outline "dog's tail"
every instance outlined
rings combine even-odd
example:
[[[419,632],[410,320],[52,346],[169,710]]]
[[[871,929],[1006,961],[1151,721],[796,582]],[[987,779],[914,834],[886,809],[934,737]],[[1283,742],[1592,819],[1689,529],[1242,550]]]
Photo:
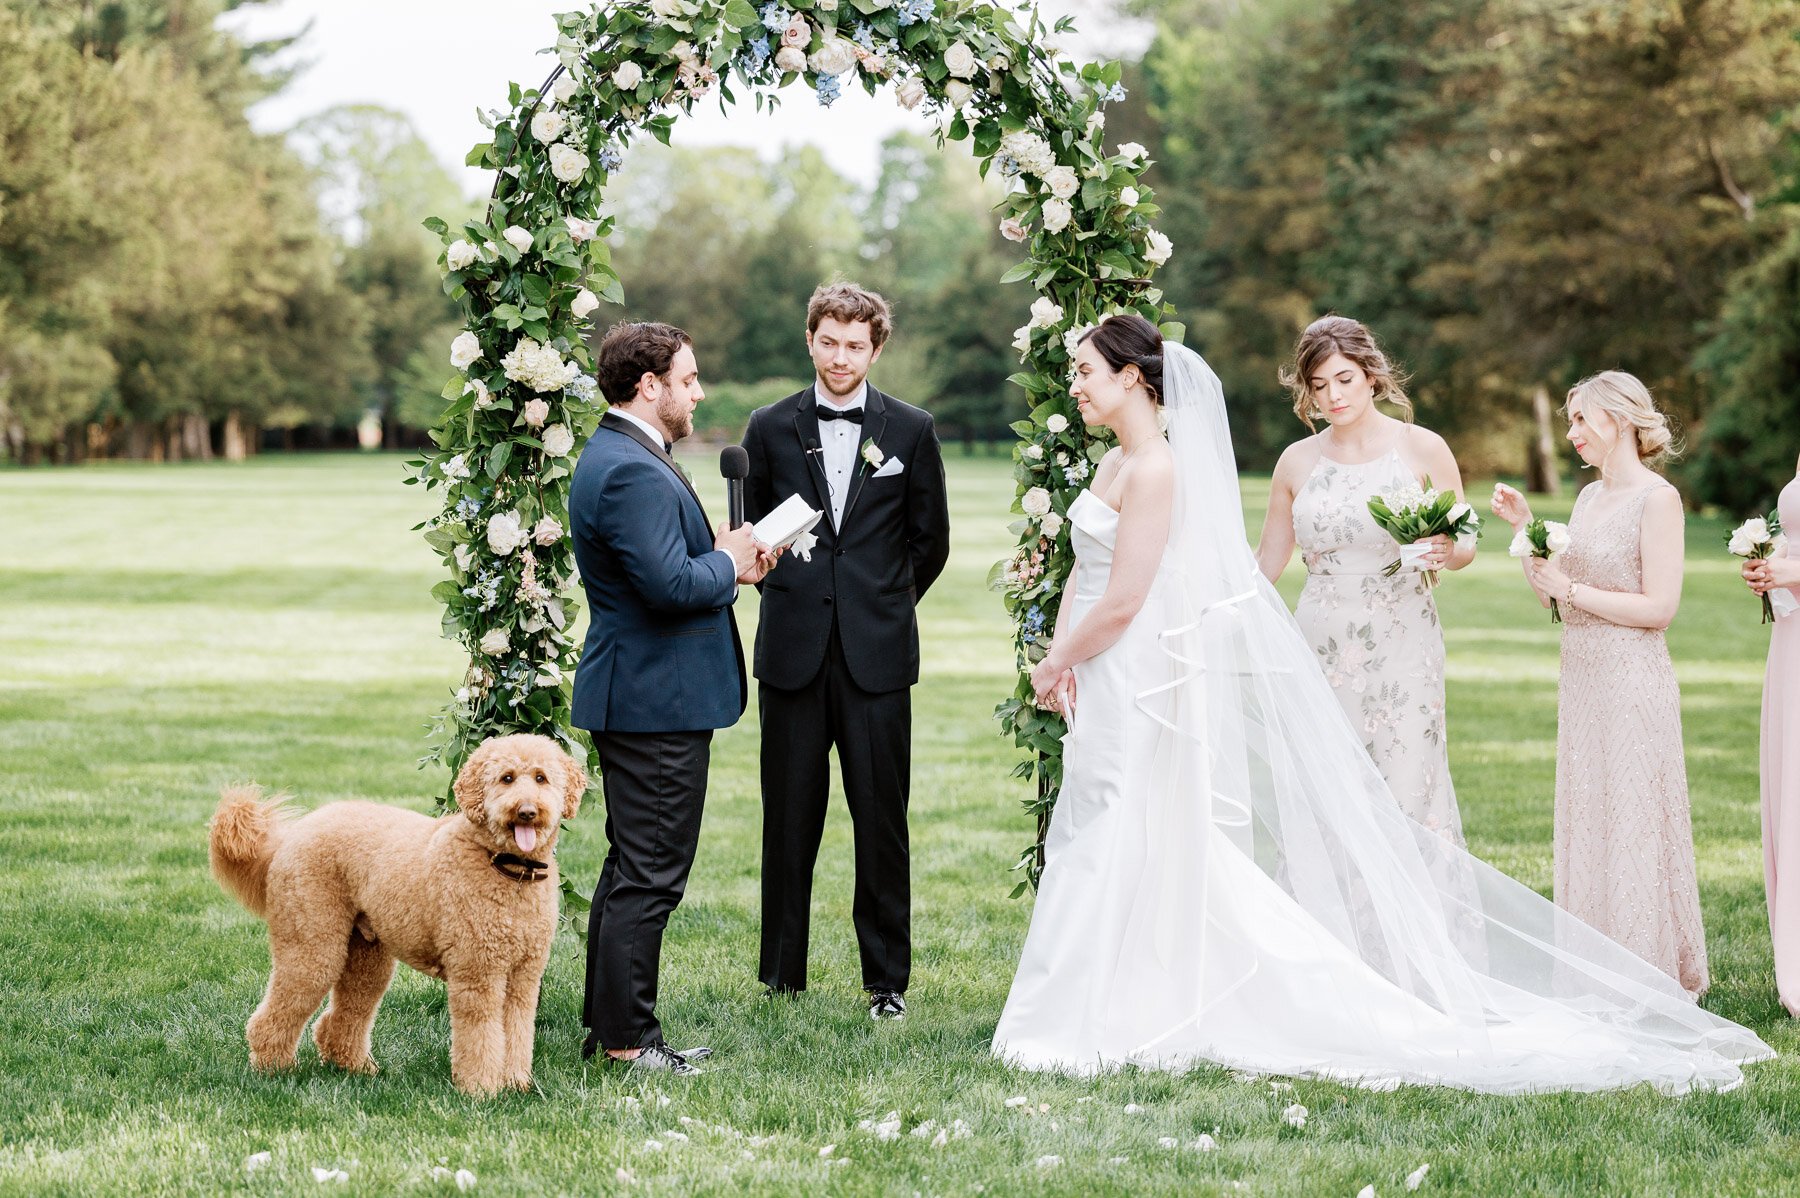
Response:
[[[290,815],[283,805],[287,796],[277,795],[265,800],[260,787],[249,785],[226,788],[209,826],[209,854],[212,870],[220,885],[257,916],[266,915],[266,885],[269,866],[278,842],[280,826]]]

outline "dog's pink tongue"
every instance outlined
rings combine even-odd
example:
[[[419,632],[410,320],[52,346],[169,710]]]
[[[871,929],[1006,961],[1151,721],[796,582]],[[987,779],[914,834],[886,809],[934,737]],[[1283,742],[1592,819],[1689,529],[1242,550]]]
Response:
[[[521,851],[529,852],[534,849],[537,839],[537,829],[531,826],[523,825],[515,825],[513,829],[514,838]]]

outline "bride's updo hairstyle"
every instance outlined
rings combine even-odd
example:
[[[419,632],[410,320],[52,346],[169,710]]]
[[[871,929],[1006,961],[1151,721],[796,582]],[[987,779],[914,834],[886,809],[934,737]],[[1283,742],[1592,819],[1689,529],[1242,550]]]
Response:
[[[1385,401],[1400,409],[1402,418],[1410,423],[1413,418],[1413,406],[1404,389],[1405,378],[1391,363],[1368,328],[1360,322],[1344,316],[1328,315],[1316,320],[1306,327],[1296,344],[1292,363],[1280,371],[1279,380],[1293,395],[1295,413],[1310,431],[1316,431],[1315,420],[1320,413],[1311,391],[1310,379],[1333,354],[1341,354],[1361,368],[1372,381],[1375,400]]]
[[[1115,374],[1128,365],[1137,367],[1156,404],[1160,407],[1163,403],[1163,337],[1156,325],[1133,312],[1108,317],[1080,338],[1079,344],[1091,341]]]
[[[1610,370],[1588,376],[1569,390],[1563,411],[1565,416],[1578,400],[1585,412],[1604,411],[1618,424],[1621,432],[1628,427],[1635,430],[1640,460],[1650,466],[1680,454],[1667,416],[1657,408],[1647,387],[1635,376],[1624,371]]]

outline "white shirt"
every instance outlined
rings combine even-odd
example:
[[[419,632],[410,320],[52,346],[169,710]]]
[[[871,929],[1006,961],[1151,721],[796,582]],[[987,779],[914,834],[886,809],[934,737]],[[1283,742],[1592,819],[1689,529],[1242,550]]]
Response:
[[[832,523],[834,528],[840,527],[851,481],[854,476],[859,448],[864,438],[864,426],[845,420],[821,420],[819,424],[823,466],[829,486]],[[867,387],[866,380],[847,401],[836,402],[822,383],[814,382],[815,402],[822,408],[827,406],[842,411],[861,409],[866,404]]]
[[[632,423],[646,432],[656,445],[667,444],[665,434],[658,428],[635,414],[615,405],[607,410]],[[737,573],[735,560],[729,552],[721,549],[712,551],[724,555],[727,559],[734,580]],[[734,582],[733,598],[735,599],[737,589]]]

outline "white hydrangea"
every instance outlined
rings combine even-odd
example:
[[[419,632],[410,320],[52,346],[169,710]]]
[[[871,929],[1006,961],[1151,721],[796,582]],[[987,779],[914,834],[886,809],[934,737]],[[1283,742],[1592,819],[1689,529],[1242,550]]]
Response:
[[[499,556],[507,556],[526,542],[528,536],[522,526],[519,514],[516,509],[491,516],[486,527],[486,540],[491,551]]]
[[[589,167],[589,160],[587,156],[565,143],[559,143],[551,147],[549,155],[552,173],[557,179],[565,183],[574,183],[583,178]]]
[[[545,453],[550,457],[559,458],[567,456],[574,447],[574,436],[567,426],[560,424],[554,424],[545,429],[542,438]]]
[[[458,454],[442,464],[441,471],[445,479],[453,481],[468,479],[471,475],[471,471],[463,454]]]
[[[536,392],[552,392],[562,390],[580,374],[579,367],[572,362],[565,362],[552,346],[542,344],[530,338],[521,338],[513,350],[501,361],[507,378],[525,384]]]
[[[1027,490],[1021,500],[1021,506],[1025,514],[1034,517],[1041,517],[1051,512],[1051,496],[1044,487],[1034,487]]]
[[[450,244],[446,251],[446,265],[450,271],[462,271],[479,259],[481,253],[476,246],[464,239],[458,239]]]
[[[1042,176],[1056,165],[1053,151],[1048,141],[1037,133],[1027,130],[1007,134],[1001,141],[998,152],[1012,158],[1026,174]]]
[[[1058,233],[1068,226],[1073,216],[1073,209],[1068,201],[1052,197],[1044,201],[1042,207],[1045,231],[1053,234]]]
[[[478,338],[472,331],[464,330],[451,343],[451,364],[458,369],[465,369],[483,356]]]

